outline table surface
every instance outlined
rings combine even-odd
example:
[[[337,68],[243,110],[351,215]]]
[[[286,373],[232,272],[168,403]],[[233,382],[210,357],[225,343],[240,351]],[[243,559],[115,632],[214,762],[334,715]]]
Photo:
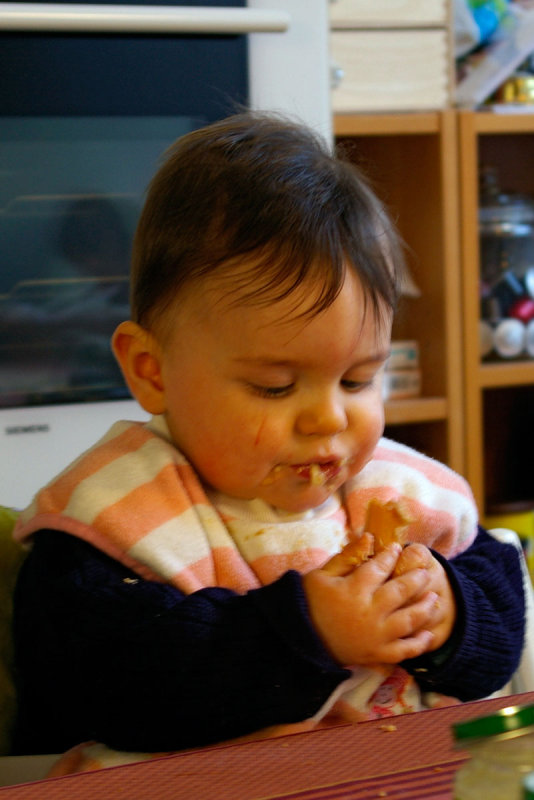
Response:
[[[109,798],[131,800],[261,800],[269,798],[292,800],[370,800],[375,797],[390,800],[452,800],[451,788],[455,771],[466,758],[466,752],[454,749],[451,734],[451,724],[459,720],[476,717],[510,705],[534,703],[534,691],[526,694],[469,703],[382,720],[346,725],[276,738],[186,752],[149,761],[10,787],[0,788],[0,800],[105,800]]]

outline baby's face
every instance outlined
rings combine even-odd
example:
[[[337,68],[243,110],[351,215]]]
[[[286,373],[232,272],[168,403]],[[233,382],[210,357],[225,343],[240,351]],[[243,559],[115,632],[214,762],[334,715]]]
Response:
[[[343,288],[332,305],[316,317],[300,317],[296,301],[309,302],[310,287],[303,287],[270,306],[233,304],[216,294],[186,300],[186,313],[178,314],[163,347],[162,372],[167,423],[176,444],[211,487],[235,497],[247,499],[259,498],[287,512],[298,512],[318,506],[369,461],[384,426],[381,380],[384,363],[389,353],[390,320],[378,326],[370,302],[364,315],[364,301],[360,282],[349,272]]]

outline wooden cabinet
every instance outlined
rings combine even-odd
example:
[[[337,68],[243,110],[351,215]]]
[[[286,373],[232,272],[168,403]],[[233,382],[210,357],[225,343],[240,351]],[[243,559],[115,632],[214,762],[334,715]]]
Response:
[[[534,485],[532,463],[534,436],[534,361],[528,359],[481,364],[479,337],[480,303],[479,299],[480,257],[478,214],[479,205],[478,190],[480,169],[487,166],[496,168],[502,190],[534,194],[534,117],[530,115],[502,115],[486,112],[463,111],[458,113],[459,127],[459,180],[461,204],[461,247],[463,270],[465,425],[465,474],[472,486],[482,512],[491,513],[495,506],[503,504],[520,508],[522,503],[534,501]]]
[[[423,113],[366,115],[336,114],[333,121],[336,139],[371,179],[373,186],[392,214],[407,245],[407,260],[422,297],[403,299],[394,327],[394,338],[419,340],[424,389],[420,398],[386,403],[387,434],[447,463],[465,475],[473,489],[482,516],[495,513],[498,506],[519,510],[534,503],[533,455],[534,451],[534,359],[522,358],[510,361],[481,362],[479,335],[480,309],[479,181],[481,168],[495,167],[503,190],[534,195],[534,115],[449,110]]]
[[[334,130],[337,141],[370,178],[376,191],[391,212],[407,245],[407,260],[414,279],[421,291],[420,298],[403,298],[394,328],[394,339],[417,339],[420,347],[423,384],[421,397],[390,402],[386,406],[387,434],[447,463],[460,472],[464,472],[463,439],[460,288],[456,115],[453,110],[426,113],[366,115],[337,114],[334,118]]]

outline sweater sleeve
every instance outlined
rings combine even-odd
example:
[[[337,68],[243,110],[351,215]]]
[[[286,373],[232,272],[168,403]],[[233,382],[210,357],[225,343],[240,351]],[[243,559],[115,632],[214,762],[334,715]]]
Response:
[[[121,750],[164,751],[199,746],[235,737],[275,724],[300,721],[314,714],[340,682],[350,676],[327,653],[308,619],[306,602],[299,574],[290,572],[268,586],[240,595],[226,589],[208,588],[186,596],[168,584],[146,581],[76,537],[53,531],[40,531],[20,574],[15,597],[15,639],[19,711],[14,740],[15,753],[61,752],[80,741],[97,740]]]
[[[468,549],[448,562],[435,553],[447,571],[457,602],[458,617],[451,639],[439,650],[405,662],[403,666],[415,676],[422,690],[444,693],[465,701],[486,697],[506,684],[518,667],[523,646],[525,627],[525,603],[522,572],[517,551],[515,546],[498,542],[480,527],[475,541]]]

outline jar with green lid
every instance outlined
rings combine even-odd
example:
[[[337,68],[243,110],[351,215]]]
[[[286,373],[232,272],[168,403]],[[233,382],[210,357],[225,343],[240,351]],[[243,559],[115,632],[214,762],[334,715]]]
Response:
[[[454,785],[454,800],[523,800],[524,794],[523,783],[526,775],[534,770],[534,705],[505,707],[494,714],[454,724],[452,728],[456,746],[468,750],[471,757],[456,773]]]

